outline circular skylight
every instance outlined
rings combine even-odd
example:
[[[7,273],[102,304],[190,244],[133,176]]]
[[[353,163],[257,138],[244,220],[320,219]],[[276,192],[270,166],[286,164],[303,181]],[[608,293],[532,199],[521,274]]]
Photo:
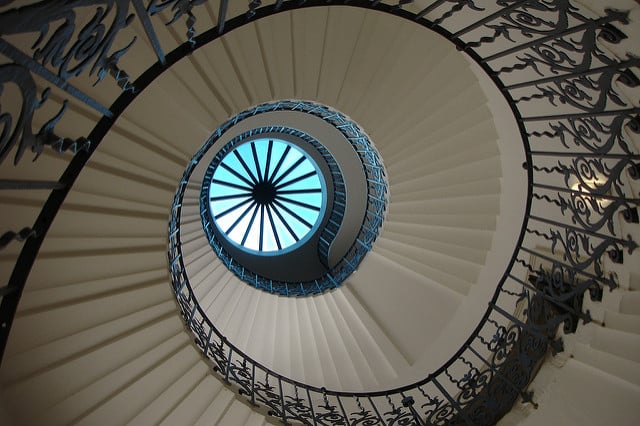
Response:
[[[339,286],[356,269],[375,241],[384,218],[388,195],[385,171],[379,156],[368,137],[357,125],[341,113],[319,104],[294,99],[257,105],[232,117],[217,128],[189,163],[175,197],[182,203],[187,184],[190,190],[199,187],[199,212],[203,231],[216,257],[242,281],[271,293],[287,296],[303,296],[320,293]],[[178,206],[174,213],[183,216]],[[178,236],[178,226],[171,235]]]
[[[239,145],[225,154],[212,174],[209,190],[209,205],[212,216],[219,230],[227,239],[246,250],[267,254],[294,248],[308,239],[318,227],[326,201],[324,181],[316,163],[297,146],[278,138],[259,138]]]

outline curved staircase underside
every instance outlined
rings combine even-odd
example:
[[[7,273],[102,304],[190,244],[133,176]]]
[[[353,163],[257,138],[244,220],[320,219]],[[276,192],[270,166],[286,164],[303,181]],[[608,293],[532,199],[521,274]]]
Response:
[[[167,266],[167,223],[176,187],[188,161],[219,124],[236,113],[263,102],[284,99],[305,99],[325,103],[349,115],[367,131],[383,158],[390,185],[390,202],[383,230],[367,258],[340,289],[308,298],[283,298],[245,285],[214,256],[200,226],[198,186],[191,186],[185,195],[182,231],[186,264],[193,272],[191,282],[209,318],[237,347],[275,372],[311,385],[346,391],[380,390],[419,380],[449,359],[479,322],[512,253],[524,213],[526,175],[510,132],[511,113],[481,70],[443,38],[425,28],[389,14],[349,7],[315,7],[276,14],[239,27],[183,58],[155,80],[119,116],[73,186],[47,234],[25,287],[0,370],[0,389],[4,406],[18,424],[131,424],[264,424],[275,421],[248,404],[210,372],[178,314]],[[565,337],[565,353],[544,366],[533,386],[540,389],[540,412],[532,412],[528,404],[505,417],[504,424],[532,424],[557,415],[563,406],[575,409],[561,418],[568,423],[597,424],[603,404],[594,403],[580,415],[580,384],[590,388],[598,383],[619,399],[613,406],[623,408],[618,424],[624,424],[640,399],[640,312],[637,308],[640,273],[635,252],[621,264],[604,265],[620,277],[620,288],[604,295],[602,302],[584,301],[595,321]],[[4,227],[15,230],[36,220],[49,191],[3,190],[0,196]],[[44,150],[35,167],[27,161],[0,168],[2,179],[58,180],[73,154]],[[121,38],[139,38],[118,66],[138,76],[155,60],[141,24],[135,19]],[[56,131],[76,138],[90,133],[101,114],[82,104],[70,104]],[[95,77],[72,79],[104,105],[112,104],[120,89],[109,79],[92,88]],[[12,243],[0,253],[0,278],[7,282],[22,246]],[[175,26],[157,26],[158,37],[167,52],[185,40]],[[207,2],[197,16],[197,29],[217,26],[218,9]],[[36,119],[43,123],[62,106],[63,94],[56,88]],[[622,224],[621,234],[640,240],[637,224]],[[244,14],[247,5],[231,1],[227,16]],[[23,35],[7,39],[29,45],[34,39]],[[639,192],[637,181],[627,180],[636,197]],[[545,107],[532,105],[527,112],[535,115]],[[406,10],[418,11],[425,6],[414,2]],[[165,22],[172,18],[168,10],[163,12]]]

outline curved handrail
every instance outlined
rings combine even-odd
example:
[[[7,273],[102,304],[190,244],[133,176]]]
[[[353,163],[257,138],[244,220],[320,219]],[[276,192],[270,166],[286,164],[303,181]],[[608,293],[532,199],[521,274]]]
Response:
[[[441,34],[474,59],[492,79],[510,105],[525,144],[528,179],[527,212],[515,252],[483,318],[467,341],[444,366],[418,382],[392,390],[362,393],[334,392],[287,379],[247,357],[215,330],[194,301],[178,252],[180,231],[170,236],[171,273],[181,310],[199,345],[226,381],[233,383],[254,403],[262,404],[285,422],[294,421],[312,424],[456,423],[485,424],[496,422],[519,396],[528,402],[532,396],[525,390],[548,347],[559,351],[562,342],[554,336],[561,322],[570,331],[578,320],[589,321],[589,312],[582,312],[581,299],[586,290],[597,299],[603,287],[616,287],[616,275],[604,271],[603,256],[614,262],[623,262],[623,250],[632,251],[638,246],[631,238],[617,237],[615,220],[620,213],[625,220],[637,222],[639,199],[624,186],[625,179],[638,179],[640,156],[624,132],[638,132],[640,109],[627,102],[617,85],[635,85],[638,79],[629,68],[640,65],[638,57],[617,58],[598,42],[598,37],[613,44],[625,36],[619,27],[628,24],[626,12],[609,10],[599,18],[565,0],[533,0],[497,1],[495,10],[483,10],[471,0],[450,1],[436,0],[421,10],[406,11],[406,0],[391,4],[362,0],[337,2],[382,11],[416,22]],[[228,0],[219,1],[219,25],[196,37],[194,28],[195,12],[202,1],[150,1],[146,10],[141,0],[77,0],[61,6],[45,1],[24,9],[21,21],[12,10],[0,14],[0,35],[38,30],[77,7],[102,4],[117,11],[112,27],[89,59],[76,69],[67,69],[67,61],[59,61],[58,77],[40,63],[54,57],[30,57],[0,38],[0,51],[14,62],[0,69],[0,81],[22,82],[24,98],[32,101],[25,115],[31,118],[38,105],[30,88],[29,72],[37,74],[103,114],[88,137],[75,140],[56,136],[54,128],[64,109],[34,135],[30,121],[22,124],[25,134],[3,136],[0,159],[17,145],[16,162],[28,147],[37,153],[47,146],[76,153],[46,202],[35,224],[30,229],[0,305],[0,349],[4,347],[24,284],[48,229],[78,175],[112,125],[134,98],[165,70],[186,55],[227,32],[259,18],[302,7],[325,6],[326,1],[275,1],[261,7],[261,1],[251,1],[246,13],[227,20]],[[129,47],[110,53],[117,32],[128,25],[128,6],[133,6],[159,60],[133,82],[116,64]],[[110,74],[124,91],[110,108],[105,108],[67,83],[66,79],[89,68],[90,61],[100,80]],[[154,13],[172,6],[178,22],[184,15],[187,26],[186,41],[166,56],[153,30]],[[565,108],[545,116],[527,114],[528,106],[538,102]],[[511,271],[516,265],[527,270],[532,279],[526,280]],[[536,212],[537,205],[555,212],[545,217]],[[539,242],[551,248],[551,252],[538,249]],[[30,25],[20,26],[26,15]]]

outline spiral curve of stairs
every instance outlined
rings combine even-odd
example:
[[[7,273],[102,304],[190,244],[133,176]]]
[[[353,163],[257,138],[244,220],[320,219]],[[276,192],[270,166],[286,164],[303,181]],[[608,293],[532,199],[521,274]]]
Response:
[[[271,100],[302,99],[323,103],[345,113],[365,129],[380,152],[388,174],[390,199],[383,228],[367,258],[340,288],[312,297],[286,298],[247,286],[217,259],[201,230],[198,180],[187,186],[182,208],[183,260],[201,307],[218,330],[241,351],[275,373],[310,386],[341,392],[380,392],[420,380],[446,363],[481,322],[516,248],[528,203],[527,157],[511,110],[482,68],[440,35],[394,14],[356,7],[332,6],[294,9],[242,24],[177,61],[151,81],[116,118],[78,176],[46,235],[25,285],[0,370],[0,388],[6,417],[19,424],[265,424],[278,421],[252,405],[212,372],[210,361],[203,359],[177,309],[167,265],[167,223],[177,185],[192,156],[220,123],[240,111]],[[562,406],[576,407],[563,418],[565,424],[598,424],[591,411],[579,412],[579,387],[600,384],[617,398],[619,424],[625,424],[640,399],[640,333],[636,292],[640,287],[637,252],[625,253],[624,264],[604,260],[604,269],[617,275],[619,286],[595,302],[584,296],[583,309],[594,320],[563,336],[564,350],[544,364],[532,386],[538,386],[537,411],[526,400],[505,417],[504,424],[536,424],[536,415],[554,417]],[[3,228],[16,229],[35,222],[50,192],[43,190],[2,190]],[[0,170],[1,179],[59,180],[74,153],[45,150],[34,165],[24,159],[15,166],[6,161]],[[138,40],[117,64],[131,76],[140,76],[156,60],[141,22],[135,19],[118,37]],[[74,138],[91,134],[101,115],[85,104],[70,103],[55,132]],[[69,80],[104,105],[112,105],[122,92],[113,79],[94,86],[95,76],[82,76]],[[0,253],[0,277],[9,283],[22,246],[14,241]],[[185,43],[179,26],[153,26],[166,53]],[[200,33],[219,24],[218,2],[207,2],[198,9],[196,28]],[[65,93],[56,87],[36,117],[40,126],[63,105]],[[640,241],[639,225],[616,218],[616,234]],[[638,181],[624,175],[625,192],[637,205]],[[14,45],[31,46],[34,34],[6,36]],[[245,16],[247,5],[230,2],[225,16]],[[545,104],[521,108],[531,115],[545,114]],[[417,14],[428,2],[411,2],[404,9]],[[516,264],[511,274],[524,281],[529,271]],[[637,91],[629,90],[630,108],[638,109]],[[171,10],[158,13],[158,23],[171,21]],[[631,136],[632,158],[637,162],[637,136]],[[550,254],[550,243],[529,247]],[[469,24],[452,18],[452,31]],[[538,164],[554,167],[555,157]],[[487,49],[504,50],[499,41]],[[630,49],[628,42],[611,49]],[[636,6],[629,20],[640,14]]]

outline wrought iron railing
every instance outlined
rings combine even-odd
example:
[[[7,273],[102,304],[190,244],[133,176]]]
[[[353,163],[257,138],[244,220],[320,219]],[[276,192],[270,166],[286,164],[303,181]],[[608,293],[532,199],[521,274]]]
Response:
[[[604,289],[618,286],[616,274],[607,271],[605,261],[620,262],[637,247],[631,237],[621,235],[620,221],[638,223],[638,196],[629,186],[640,177],[640,155],[631,137],[640,132],[640,108],[624,96],[625,88],[637,86],[640,59],[631,55],[619,58],[607,47],[621,41],[629,24],[627,11],[607,10],[599,17],[578,3],[565,0],[498,0],[491,4],[473,0],[436,0],[420,10],[409,0],[395,2],[347,0],[330,2],[376,10],[395,15],[438,32],[475,60],[491,78],[511,107],[525,145],[528,180],[528,204],[517,248],[480,323],[462,347],[438,370],[425,373],[425,379],[393,390],[363,393],[337,392],[296,382],[275,373],[244,354],[216,330],[196,304],[174,243],[170,248],[172,282],[186,323],[196,336],[196,343],[212,362],[217,375],[237,388],[251,403],[267,407],[269,413],[287,423],[334,424],[493,424],[519,399],[533,401],[527,387],[547,351],[563,349],[555,330],[564,323],[566,331],[574,330],[577,321],[591,319],[579,302],[586,291],[597,300]],[[0,180],[0,189],[51,189],[36,221],[19,230],[7,230],[0,239],[0,247],[24,241],[8,284],[1,289],[0,344],[3,351],[24,284],[52,221],[78,175],[119,115],[153,80],[181,58],[231,30],[266,16],[297,8],[328,5],[326,1],[251,1],[242,13],[229,18],[230,1],[216,1],[218,25],[198,35],[194,26],[205,0],[74,0],[66,2],[42,1],[18,10],[6,9],[0,15],[0,54],[9,61],[0,66],[0,85],[16,83],[23,99],[18,112],[1,113],[0,162],[21,161],[29,149],[37,156],[45,149],[74,153],[66,169],[57,181]],[[135,78],[118,66],[136,40],[118,40],[119,34],[136,18],[141,23],[157,61]],[[54,129],[66,111],[66,102],[80,102],[100,114],[91,133],[79,138],[59,136]],[[122,92],[109,108],[73,85],[73,77],[88,73],[100,81],[112,77]],[[34,77],[65,93],[64,107],[39,129],[33,129],[33,113],[47,101],[49,89],[38,95]],[[167,53],[155,33],[164,24],[156,14],[166,10],[174,14],[169,26],[184,27],[184,42]],[[10,37],[27,32],[41,33],[32,49],[20,50]],[[76,8],[94,7],[93,18],[76,32]]]

